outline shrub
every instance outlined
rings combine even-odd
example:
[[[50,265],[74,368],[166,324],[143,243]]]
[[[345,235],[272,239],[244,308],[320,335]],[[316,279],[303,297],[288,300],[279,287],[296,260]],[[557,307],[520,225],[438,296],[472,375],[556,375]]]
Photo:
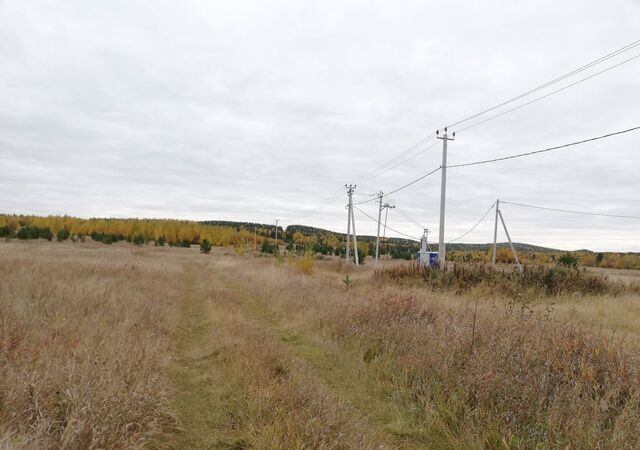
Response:
[[[63,241],[69,239],[70,235],[70,234],[69,230],[62,228],[63,229],[59,229],[56,235],[56,240],[59,241]]]
[[[18,239],[25,240],[30,238],[30,236],[29,231],[27,227],[21,227],[16,234],[16,236]]]
[[[266,241],[262,243],[261,248],[261,252],[263,253],[267,253],[272,254],[276,252],[276,246],[268,243],[267,241]]]
[[[304,256],[298,257],[295,264],[298,271],[306,275],[310,275],[314,273],[315,267],[315,260],[313,254],[307,252]]]
[[[46,240],[51,241],[53,237],[53,232],[52,234],[51,230],[47,227],[39,229],[38,230],[38,237]]]
[[[569,253],[565,253],[565,254],[561,256],[558,260],[558,265],[560,265],[566,267],[573,267],[573,268],[577,267],[578,263],[578,261],[577,257]]]
[[[162,236],[156,240],[157,245],[161,246],[165,246],[166,240],[164,236]]]
[[[119,241],[124,240],[124,236],[120,235],[111,234],[107,234],[95,232],[94,231],[91,235],[92,240],[93,240],[97,242],[101,242],[108,245]]]
[[[11,229],[7,226],[4,226],[0,227],[0,238],[3,237],[10,237],[11,235]]]
[[[206,239],[202,241],[200,245],[200,252],[203,254],[209,254],[211,250],[211,245],[207,239]]]
[[[191,246],[191,241],[187,239],[182,239],[184,240],[180,241],[180,247],[186,248],[190,248]]]
[[[139,235],[135,235],[132,239],[132,243],[136,245],[142,245],[145,241],[143,236]]]
[[[16,235],[18,239],[24,239],[22,240],[31,239],[35,239],[42,238],[51,241],[53,236],[52,233],[48,227],[40,228],[33,226],[22,226],[18,231]]]

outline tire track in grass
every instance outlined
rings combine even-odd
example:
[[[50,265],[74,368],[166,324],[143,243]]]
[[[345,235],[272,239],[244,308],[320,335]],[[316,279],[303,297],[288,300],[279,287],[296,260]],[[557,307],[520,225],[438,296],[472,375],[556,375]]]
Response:
[[[187,267],[184,274],[185,292],[177,328],[176,341],[176,360],[171,374],[176,390],[175,406],[181,419],[182,428],[176,439],[175,448],[180,449],[196,449],[225,448],[219,445],[219,432],[224,422],[224,417],[218,413],[219,407],[216,400],[219,396],[214,378],[216,371],[216,362],[207,339],[211,332],[212,324],[207,316],[204,299],[198,289],[192,267]]]
[[[248,315],[263,325],[272,338],[288,348],[290,353],[304,360],[312,368],[319,379],[332,393],[340,401],[348,404],[354,416],[365,418],[370,428],[384,437],[389,447],[407,449],[427,448],[423,436],[424,431],[411,414],[391,399],[392,393],[382,390],[367,378],[368,370],[362,358],[362,354],[349,349],[333,340],[324,338],[312,332],[303,326],[287,324],[280,312],[270,307],[267,301],[256,297],[243,285],[235,281],[235,277],[223,273],[222,278],[225,285],[236,293],[240,301],[239,305]]]
[[[173,376],[177,391],[176,406],[184,428],[177,438],[176,448],[222,448],[238,450],[252,448],[329,448],[334,449],[389,448],[377,432],[368,428],[366,420],[333,396],[304,358],[297,356],[281,341],[272,337],[264,323],[247,314],[237,291],[230,289],[222,282],[219,272],[202,265],[197,277],[192,266],[185,273],[186,290],[176,341],[177,356]]]

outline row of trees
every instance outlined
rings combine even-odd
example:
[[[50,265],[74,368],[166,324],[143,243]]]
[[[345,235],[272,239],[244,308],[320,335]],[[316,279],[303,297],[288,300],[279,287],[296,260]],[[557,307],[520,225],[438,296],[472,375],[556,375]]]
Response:
[[[275,253],[277,248],[275,244],[275,227],[263,224],[224,222],[203,222],[157,219],[83,219],[67,216],[41,216],[0,215],[0,238],[63,240],[90,237],[95,241],[110,244],[121,241],[127,241],[139,245],[152,243],[161,246],[166,245],[184,247],[201,244],[206,240],[208,246],[234,247],[241,253],[248,249],[258,248],[265,253]],[[345,252],[345,235],[311,227],[295,225],[278,230],[278,245],[284,244],[287,251],[299,254],[314,253],[343,256]],[[579,265],[612,268],[640,269],[640,254],[598,253],[580,251],[573,253]],[[418,242],[391,238],[381,242],[380,255],[396,259],[413,259],[419,249]],[[470,250],[453,250],[448,252],[448,259],[452,261],[477,262],[491,262],[491,249],[485,246],[481,249]],[[558,262],[564,252],[522,251],[518,256],[524,263],[537,264],[553,264]],[[364,236],[358,239],[359,260],[375,255],[375,238]],[[512,263],[514,259],[508,247],[498,247],[497,262]]]
[[[521,262],[526,264],[547,265],[559,264],[562,265],[578,265],[586,267],[597,267],[623,269],[640,269],[640,254],[634,253],[591,252],[587,251],[565,252],[544,252],[518,251],[518,257]],[[492,260],[492,249],[485,251],[451,251],[446,254],[449,261],[487,263]],[[499,263],[515,263],[511,250],[506,247],[499,247],[497,251],[496,260]]]
[[[203,222],[155,219],[83,219],[67,216],[44,216],[1,215],[0,220],[0,237],[27,239],[46,239],[51,240],[56,236],[58,240],[91,238],[95,241],[110,244],[122,241],[127,241],[139,245],[152,243],[161,246],[166,245],[184,247],[200,244],[206,240],[208,245],[234,247],[242,252],[246,249],[257,247],[267,254],[276,252],[274,227],[252,223],[214,222]],[[314,228],[294,226],[286,229],[279,228],[278,235],[279,244],[283,243],[288,251],[302,254],[308,252],[344,256],[344,235]],[[389,240],[381,244],[381,255],[387,254],[391,257],[409,259],[414,256],[418,246],[409,242]],[[375,243],[370,239],[359,239],[358,250],[360,260],[375,254]]]
[[[243,229],[225,226],[213,226],[191,221],[152,219],[83,219],[66,216],[54,216],[42,217],[36,216],[2,215],[0,219],[0,237],[24,239],[43,239],[52,240],[55,236],[59,241],[71,238],[91,237],[93,240],[109,244],[125,240],[137,244],[153,243],[157,245],[188,246],[194,244],[198,245],[206,239],[210,245],[223,246],[236,246],[251,240],[260,243],[268,238],[263,235]]]

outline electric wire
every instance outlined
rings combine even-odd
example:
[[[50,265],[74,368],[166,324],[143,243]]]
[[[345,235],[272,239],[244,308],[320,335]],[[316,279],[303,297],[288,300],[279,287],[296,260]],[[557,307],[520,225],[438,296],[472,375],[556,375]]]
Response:
[[[392,158],[386,162],[380,165],[375,168],[365,172],[358,177],[356,183],[361,183],[375,177],[374,173],[378,171],[386,168],[390,165],[400,160],[409,154],[413,152],[421,146],[430,140],[436,138],[436,133],[434,132],[422,139],[418,142],[399,154]]]
[[[629,219],[640,219],[640,216],[624,215],[611,214],[569,210],[554,208],[531,205],[500,200],[500,204],[506,204],[528,208],[568,213],[584,215],[593,216],[607,217]]]
[[[341,197],[344,190],[342,187],[329,197],[323,201],[311,208],[313,210],[307,214],[302,216],[298,216],[290,219],[281,219],[284,221],[293,223],[293,222],[313,216],[322,212],[325,208],[334,203]]]
[[[491,107],[457,121],[446,127],[451,128],[478,117],[507,105],[508,104],[521,99],[548,87],[563,80],[608,60],[640,45],[640,39],[625,46],[607,54],[582,66],[534,88]]]
[[[541,85],[498,104],[446,126],[451,128],[495,110],[521,99],[552,85],[608,60],[640,45],[640,39],[623,47]],[[369,181],[406,162],[423,152],[437,145],[437,143],[430,145],[409,157],[405,158],[437,135],[432,133],[381,165],[362,174],[358,183]],[[457,130],[457,132],[467,130],[517,110],[569,88],[639,58],[639,54],[607,68],[574,82],[568,85],[493,116],[487,118]],[[447,166],[449,168],[488,163],[541,153],[591,141],[586,140],[539,151],[471,163]],[[309,217],[319,213],[327,206],[337,200],[342,192],[342,187],[340,190],[316,206],[316,210],[305,216],[291,220]],[[439,168],[387,194],[390,195],[412,185],[441,168]],[[591,139],[595,140],[623,133],[619,132]],[[357,204],[367,203],[377,199],[374,198]],[[626,132],[632,131],[638,128],[623,131]]]
[[[470,125],[456,130],[458,133],[475,127],[525,107],[550,96],[565,90],[578,84],[588,80],[634,60],[640,58],[640,54],[610,67],[574,82],[570,84],[520,105]]]
[[[396,193],[422,180],[435,173],[441,169],[441,167],[439,167],[418,178],[400,187],[389,192],[383,195],[388,196]],[[370,202],[375,200],[378,198],[374,198],[369,200],[361,202],[355,203],[354,204],[354,205],[358,205]]]
[[[359,181],[359,183],[365,183],[384,174],[405,163],[409,161],[422,154],[428,150],[438,145],[440,142],[436,142],[424,148],[405,159],[400,161],[397,163],[376,174],[375,174],[368,178]]]
[[[494,208],[496,203],[494,202],[478,221],[475,224],[475,225],[466,232],[452,240],[448,241],[447,245],[448,244],[452,243],[466,236],[475,230],[480,223],[486,218],[490,211]]]
[[[496,110],[500,108],[537,92],[609,60],[626,52],[640,46],[640,40],[636,40],[618,49],[613,51],[577,68],[514,97],[455,122],[446,127],[452,128]],[[524,107],[562,91],[620,66],[640,57],[640,54],[632,57],[582,79],[516,107],[463,128],[455,131],[464,131]],[[434,132],[407,149],[381,165],[361,175],[356,183],[361,183],[379,176],[378,171],[385,171],[391,165],[399,161],[395,167],[407,161],[412,158],[400,161],[407,155],[413,152],[422,145],[435,137]]]
[[[382,170],[367,177],[359,180],[358,183],[366,183],[390,171],[399,166],[404,164],[422,154],[428,150],[438,145],[438,142],[435,142],[427,146],[412,154],[412,155],[400,160],[394,164],[386,167]]]
[[[386,229],[390,230],[396,233],[416,241],[419,241],[419,239],[399,231],[392,228],[387,225]],[[354,205],[352,206],[368,218],[377,223],[378,223],[378,220],[372,217],[365,212],[361,209]]]
[[[447,165],[446,168],[457,168],[490,163],[513,159],[526,156],[543,153],[565,148],[582,144],[607,138],[614,136],[623,134],[638,130],[640,129],[640,126],[636,126],[628,129],[610,133],[603,135],[552,147],[534,151],[528,152],[496,158],[466,163]]]
[[[409,215],[396,205],[395,208],[400,214],[413,224],[415,225],[422,230],[424,230],[426,227],[423,226],[415,220],[409,216]]]

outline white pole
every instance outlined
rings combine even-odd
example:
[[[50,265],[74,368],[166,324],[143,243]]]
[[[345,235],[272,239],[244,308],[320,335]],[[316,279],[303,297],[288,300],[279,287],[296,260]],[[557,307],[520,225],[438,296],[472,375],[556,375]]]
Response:
[[[492,265],[495,266],[496,265],[497,245],[497,231],[498,227],[499,205],[499,199],[497,199],[496,202],[496,209],[495,218],[494,233],[493,248],[492,261]]]
[[[355,215],[353,212],[353,204],[351,204],[352,206],[352,219],[351,223],[352,223],[353,236],[354,254],[355,262],[356,266],[359,266],[359,260],[357,243],[357,239],[355,225]]]
[[[382,192],[379,192],[379,214],[378,221],[377,234],[375,252],[375,260],[377,264],[379,257],[380,230],[382,206],[383,194]]]
[[[348,223],[346,241],[346,263],[349,264],[350,248],[350,238],[351,226],[352,204],[352,187],[350,184],[349,186],[345,185],[347,187],[348,199]]]
[[[387,202],[387,203],[384,204],[383,208],[385,208],[385,218],[383,232],[383,241],[386,242],[386,235],[387,221],[389,209],[394,208],[396,207],[394,206]],[[388,251],[388,247],[386,250]]]
[[[447,150],[447,142],[452,139],[448,138],[446,127],[443,137],[437,137],[443,141],[441,173],[441,192],[440,211],[439,234],[438,259],[439,265],[442,270],[446,268],[446,252],[444,239],[445,233],[445,211],[446,189]],[[453,135],[455,138],[455,133]]]
[[[514,247],[507,228],[501,212],[498,212],[501,221],[511,249],[517,266],[520,272],[522,272],[523,268],[520,263],[515,249]]]

